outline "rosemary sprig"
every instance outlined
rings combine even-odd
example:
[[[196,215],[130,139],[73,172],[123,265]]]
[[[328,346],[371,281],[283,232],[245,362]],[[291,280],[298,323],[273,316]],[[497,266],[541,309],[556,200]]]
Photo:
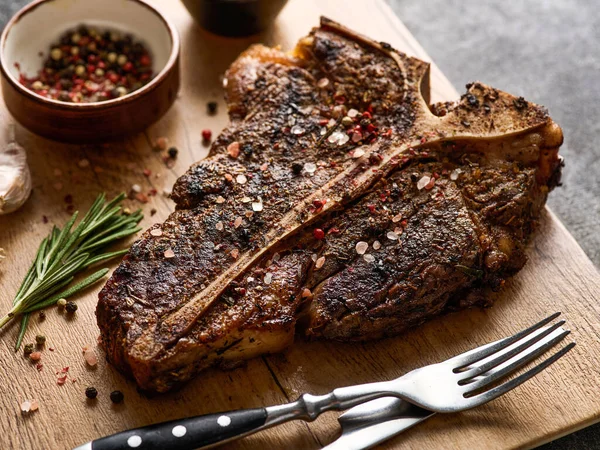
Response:
[[[74,227],[79,212],[74,213],[62,230],[55,226],[49,235],[41,242],[35,258],[15,296],[11,310],[0,321],[0,329],[17,316],[21,316],[21,326],[14,351],[19,349],[26,329],[30,313],[54,304],[60,299],[69,297],[95,283],[105,276],[108,271],[106,268],[98,270],[73,286],[67,287],[74,279],[76,275],[90,266],[124,254],[128,250],[123,250],[103,253],[103,249],[113,242],[132,235],[141,229],[137,226],[143,216],[140,209],[131,215],[120,214],[121,209],[120,205],[126,194],[121,194],[107,203],[104,193],[99,195],[81,221]]]

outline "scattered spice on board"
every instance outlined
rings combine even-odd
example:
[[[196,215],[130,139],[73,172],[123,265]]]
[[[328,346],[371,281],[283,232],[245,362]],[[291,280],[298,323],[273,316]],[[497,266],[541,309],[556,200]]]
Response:
[[[210,142],[211,138],[212,138],[212,134],[211,130],[207,129],[203,129],[201,133],[203,141],[206,143]]]
[[[43,335],[36,335],[35,341],[36,339],[36,343],[38,346],[42,346],[44,345],[46,341],[46,337]]]
[[[58,42],[52,43],[43,67],[36,75],[30,78],[23,73],[19,74],[19,81],[27,88],[44,97],[65,102],[80,103],[93,103],[121,97],[139,89],[150,81],[154,77],[151,55],[145,46],[130,35],[110,30],[100,31],[85,24],[64,32]]]
[[[92,400],[97,398],[98,392],[96,388],[94,387],[87,387],[85,391],[85,394],[87,398]]]
[[[110,393],[110,398],[113,403],[118,404],[124,401],[124,394],[120,391],[117,390]]]
[[[78,308],[77,304],[76,303],[72,301],[68,301],[66,304],[65,309],[68,314],[72,314],[76,312]]]
[[[20,408],[22,413],[25,414],[36,411],[39,409],[39,402],[36,400],[26,400],[21,403]]]
[[[218,107],[218,103],[214,101],[212,101],[207,103],[207,111],[209,115],[215,115],[217,112]]]

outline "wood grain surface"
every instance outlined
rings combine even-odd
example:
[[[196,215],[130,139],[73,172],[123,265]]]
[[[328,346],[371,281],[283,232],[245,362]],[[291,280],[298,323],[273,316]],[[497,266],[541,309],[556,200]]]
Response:
[[[210,370],[177,392],[151,398],[140,395],[133,384],[106,363],[102,356],[95,370],[86,369],[81,350],[84,345],[95,346],[98,333],[94,313],[98,286],[77,297],[79,309],[71,321],[55,308],[49,308],[44,322],[33,316],[24,342],[32,342],[38,332],[48,336],[41,372],[13,348],[18,326],[13,326],[0,333],[0,449],[68,449],[89,440],[129,428],[186,416],[245,407],[258,407],[292,400],[304,391],[320,395],[338,386],[394,378],[416,367],[442,360],[468,349],[511,334],[553,312],[562,311],[578,344],[569,355],[529,382],[488,405],[460,414],[438,416],[387,443],[385,448],[420,449],[424,448],[499,449],[532,447],[600,420],[600,343],[599,305],[600,277],[583,252],[553,214],[547,210],[529,250],[530,261],[497,298],[495,306],[486,310],[475,309],[442,317],[400,337],[366,344],[314,343],[298,342],[284,354],[253,360],[244,367],[228,372]],[[291,0],[269,32],[251,39],[232,40],[212,36],[199,29],[178,2],[155,1],[178,26],[182,40],[182,90],[173,108],[160,122],[142,134],[109,145],[75,146],[44,140],[17,126],[17,140],[27,149],[34,181],[33,195],[20,212],[0,218],[0,245],[8,254],[0,268],[0,308],[7,310],[41,239],[49,232],[52,223],[61,224],[69,218],[64,197],[70,193],[76,207],[85,210],[101,190],[113,195],[139,183],[145,193],[155,188],[159,194],[142,206],[146,215],[143,226],[164,220],[174,205],[162,194],[190,164],[206,155],[208,149],[201,144],[200,129],[209,128],[216,134],[227,122],[219,78],[233,59],[253,41],[289,48],[314,25],[322,14],[417,57],[428,59],[427,55],[383,1]],[[227,448],[300,448],[315,449],[335,439],[339,431],[335,413],[327,413],[312,424],[294,422],[249,437]],[[436,67],[432,70],[433,101],[456,99],[458,94]],[[160,154],[152,150],[153,140],[164,135],[180,150],[175,165],[167,169]],[[18,405],[25,399],[38,399],[40,410],[23,416]],[[69,365],[69,379],[64,386],[57,386],[55,371]],[[117,388],[125,393],[125,402],[112,406],[108,394]],[[85,400],[84,389],[94,385],[100,393],[96,401]],[[219,100],[218,116],[207,116],[206,102]],[[0,115],[3,130],[12,121],[2,106]],[[151,169],[151,177],[144,177],[143,169]],[[83,158],[91,165],[79,167]]]

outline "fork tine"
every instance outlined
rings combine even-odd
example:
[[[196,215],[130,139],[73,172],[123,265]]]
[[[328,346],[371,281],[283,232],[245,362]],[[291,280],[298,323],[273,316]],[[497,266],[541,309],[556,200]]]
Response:
[[[570,334],[570,330],[564,330],[559,334],[551,338],[549,336],[522,352],[507,361],[503,364],[481,375],[477,380],[470,377],[459,381],[459,383],[469,389],[469,393],[482,388],[510,374],[530,362],[550,349],[563,340],[566,336]]]
[[[532,337],[530,336],[522,339],[523,342],[508,351],[503,353],[497,357],[482,364],[468,369],[461,373],[465,375],[465,379],[475,377],[484,373],[519,354],[557,329],[564,325],[565,321],[561,320],[540,333],[539,333]]]
[[[559,351],[536,366],[515,378],[508,381],[490,390],[474,396],[472,397],[464,398],[470,403],[468,407],[470,408],[478,406],[488,402],[508,392],[536,375],[558,360],[568,352],[576,345],[575,342],[572,342]]]
[[[558,312],[546,318],[534,325],[510,337],[501,340],[491,345],[490,344],[480,347],[459,355],[446,361],[449,362],[456,363],[456,368],[453,370],[457,371],[462,368],[493,354],[501,350],[518,341],[557,318],[562,313]]]

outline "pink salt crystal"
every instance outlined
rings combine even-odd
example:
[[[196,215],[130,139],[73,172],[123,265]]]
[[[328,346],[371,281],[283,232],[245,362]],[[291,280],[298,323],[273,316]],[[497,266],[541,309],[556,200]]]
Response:
[[[173,250],[171,249],[169,249],[164,252],[164,257],[168,259],[171,258],[175,257],[175,254]]]
[[[29,356],[32,361],[38,361],[40,360],[42,355],[41,352],[37,351],[32,353],[31,352],[30,356]]]
[[[241,216],[239,216],[235,219],[234,223],[234,227],[237,228],[242,224],[242,220],[243,220]]]
[[[31,401],[27,400],[23,402],[22,402],[20,406],[21,411],[24,413],[28,413],[31,409],[32,404]]]
[[[159,228],[149,231],[151,232],[149,233],[153,236],[157,237],[162,236],[163,233],[161,229]]]
[[[89,366],[94,367],[98,364],[98,359],[96,354],[94,350],[90,349],[89,349],[84,352],[84,358],[86,362]]]
[[[231,256],[235,259],[237,259],[239,255],[239,250],[237,249],[233,249],[230,253]]]
[[[235,141],[228,145],[227,150],[228,154],[233,158],[237,158],[239,156],[240,150],[240,146],[239,142]]]
[[[37,400],[32,400],[31,402],[30,411],[35,411],[39,409],[39,404]]]

